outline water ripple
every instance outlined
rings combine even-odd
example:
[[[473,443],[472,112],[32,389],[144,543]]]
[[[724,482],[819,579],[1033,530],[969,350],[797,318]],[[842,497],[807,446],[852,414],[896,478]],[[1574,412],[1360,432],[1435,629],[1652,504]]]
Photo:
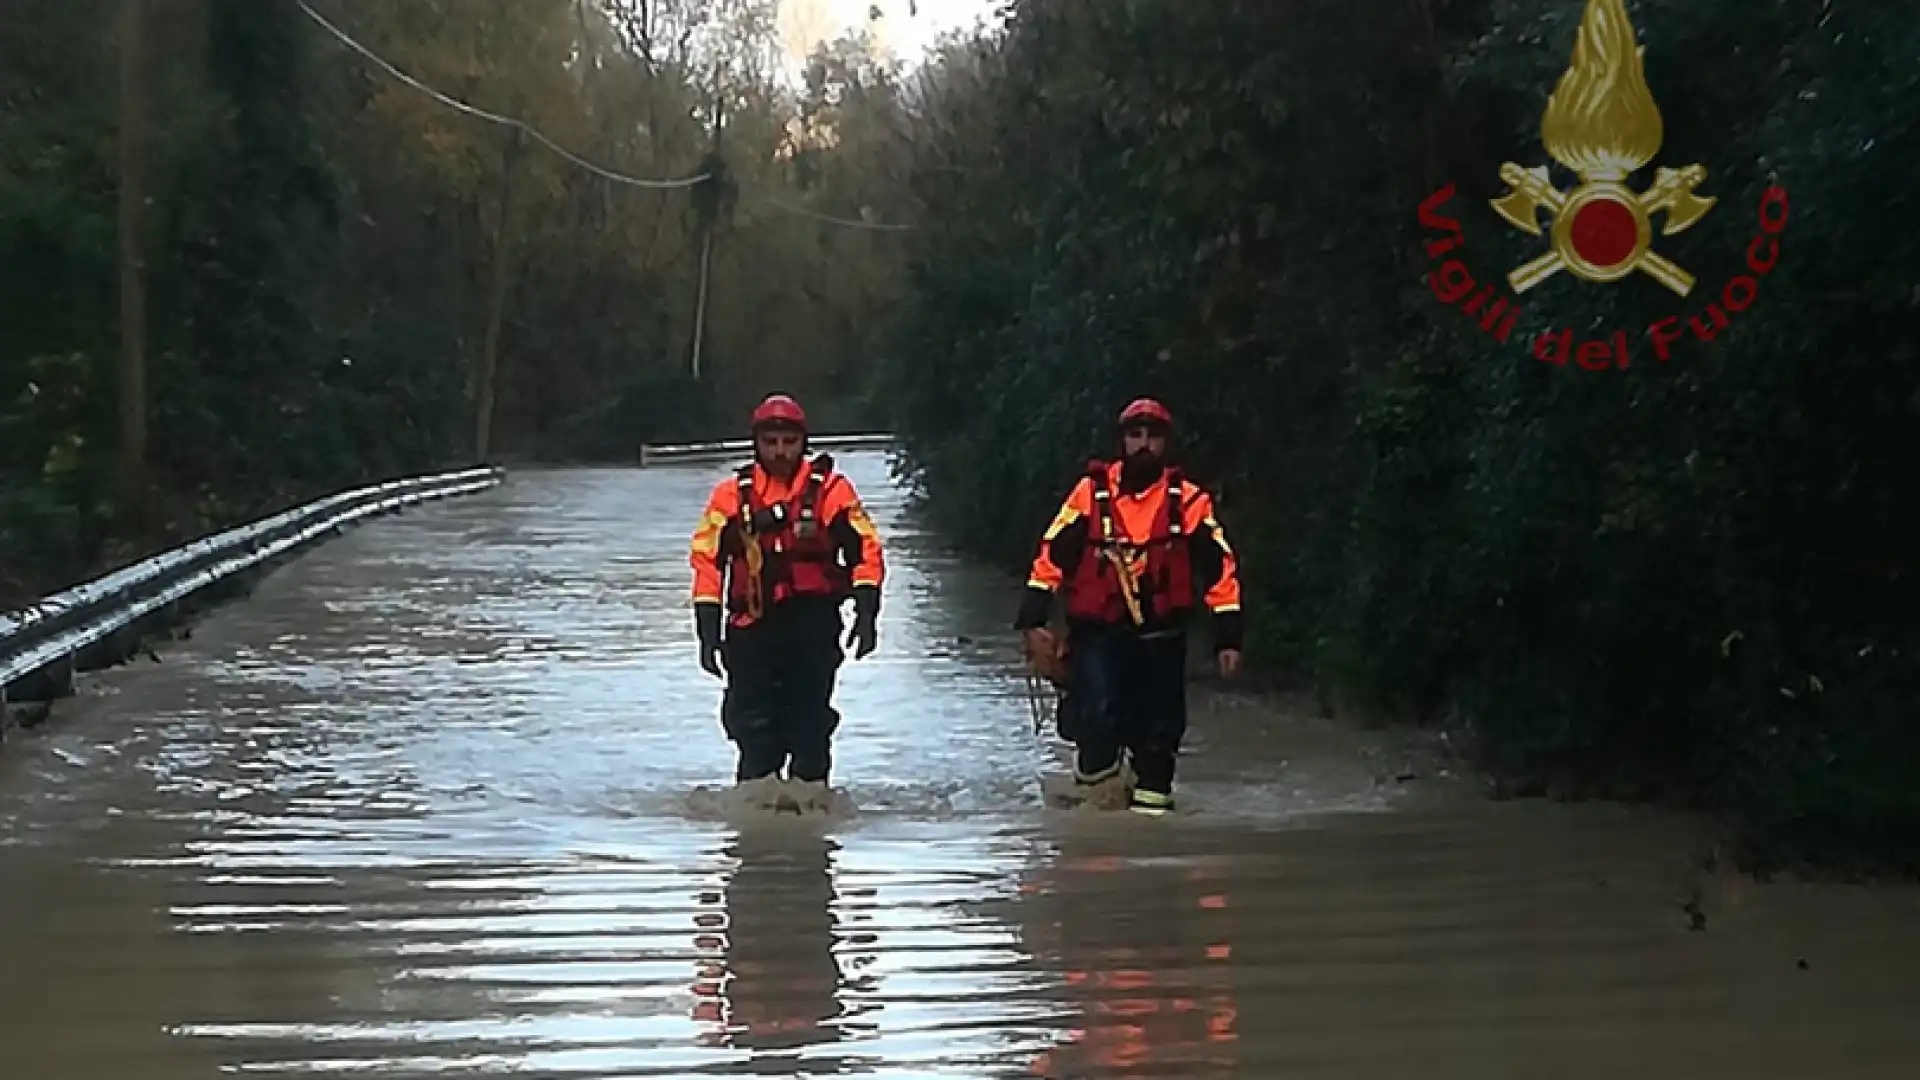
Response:
[[[686,596],[685,536],[720,466],[516,473],[498,492],[367,525],[283,569],[162,657],[92,678],[55,724],[0,755],[0,925],[6,926],[0,1016],[8,1076],[174,1080],[211,1075],[572,1078],[733,1075],[1260,1077],[1906,1077],[1918,1048],[1908,1013],[1920,994],[1920,902],[1911,891],[1769,890],[1688,879],[1685,846],[1657,815],[1460,800],[1424,744],[1354,731],[1249,700],[1197,693],[1191,751],[1181,759],[1182,815],[1162,822],[1048,811],[1039,778],[1062,768],[1059,748],[1034,737],[1005,627],[1020,581],[965,564],[917,525],[874,455],[842,458],[890,543],[880,652],[842,671],[837,775],[852,811],[813,821],[760,815],[723,791],[733,760],[716,722],[720,688],[696,669]],[[1713,912],[1710,931],[1693,932],[1680,906],[1690,887]]]

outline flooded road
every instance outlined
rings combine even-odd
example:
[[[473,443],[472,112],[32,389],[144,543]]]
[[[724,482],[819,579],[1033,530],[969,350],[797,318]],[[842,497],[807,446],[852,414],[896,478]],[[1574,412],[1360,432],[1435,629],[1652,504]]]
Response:
[[[1693,878],[1689,837],[1671,819],[1616,808],[1482,802],[1423,744],[1284,713],[1250,700],[1199,694],[1175,819],[1049,811],[1039,781],[1062,767],[1061,749],[1034,736],[1007,626],[1020,583],[964,564],[909,518],[879,456],[844,456],[890,547],[879,652],[843,669],[835,778],[859,813],[811,822],[723,813],[733,757],[716,720],[720,685],[697,670],[688,605],[687,534],[722,465],[515,473],[500,490],[370,524],[305,556],[150,660],[94,677],[51,725],[6,746],[0,765],[0,1078],[175,1080],[192,1077],[653,1077],[719,1075],[1314,1077],[1912,1077],[1920,1060],[1920,894]]]

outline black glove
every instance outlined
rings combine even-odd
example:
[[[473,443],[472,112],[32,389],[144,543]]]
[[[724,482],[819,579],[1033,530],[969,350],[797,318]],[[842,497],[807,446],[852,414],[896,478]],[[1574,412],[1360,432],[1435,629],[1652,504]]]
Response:
[[[723,677],[721,640],[722,608],[719,603],[704,602],[695,604],[696,626],[699,642],[700,665],[703,670],[716,677]]]
[[[1022,603],[1013,626],[1016,631],[1023,631],[1045,627],[1048,623],[1054,598],[1053,592],[1030,585],[1025,591]]]
[[[1230,650],[1238,651],[1242,649],[1245,634],[1243,613],[1238,610],[1213,613],[1213,631],[1215,652]]]
[[[855,605],[855,620],[844,644],[856,646],[855,659],[862,659],[873,652],[877,644],[877,617],[879,605],[879,590],[873,586],[856,586],[853,590]]]

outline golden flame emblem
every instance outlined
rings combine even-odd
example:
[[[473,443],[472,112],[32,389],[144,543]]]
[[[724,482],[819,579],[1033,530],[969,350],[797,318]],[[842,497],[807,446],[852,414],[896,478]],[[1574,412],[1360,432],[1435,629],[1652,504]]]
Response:
[[[1698,163],[1678,169],[1660,167],[1649,190],[1636,194],[1624,181],[1656,157],[1663,139],[1662,118],[1644,77],[1643,54],[1622,0],[1588,0],[1569,66],[1550,96],[1542,121],[1541,140],[1550,156],[1581,179],[1570,193],[1554,188],[1546,165],[1526,169],[1503,162],[1499,175],[1511,190],[1491,205],[1514,226],[1536,236],[1543,234],[1537,215],[1543,207],[1552,214],[1549,252],[1508,274],[1515,293],[1524,293],[1563,268],[1590,282],[1613,282],[1638,270],[1685,297],[1695,282],[1688,272],[1651,249],[1653,213],[1666,211],[1663,235],[1677,234],[1699,221],[1718,199],[1693,194],[1707,173]]]

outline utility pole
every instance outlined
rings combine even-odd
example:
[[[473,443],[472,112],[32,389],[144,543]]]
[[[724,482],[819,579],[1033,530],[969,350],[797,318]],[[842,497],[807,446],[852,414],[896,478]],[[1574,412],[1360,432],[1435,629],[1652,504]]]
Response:
[[[491,451],[491,441],[496,405],[496,386],[506,298],[511,283],[512,219],[515,191],[515,173],[521,153],[521,131],[513,130],[502,150],[499,213],[492,239],[493,263],[486,331],[477,383],[474,446],[474,463],[485,464]]]
[[[695,204],[702,212],[703,237],[691,354],[691,376],[697,383],[702,377],[702,353],[710,284],[711,262],[715,231],[720,208],[722,177],[719,170],[724,103],[721,90],[722,68],[716,61],[712,102],[713,122],[706,180],[702,182],[706,195]]]
[[[706,227],[703,238],[691,355],[691,376],[697,382],[701,377],[702,350],[710,275],[710,271],[713,242],[713,229],[710,222]]]

